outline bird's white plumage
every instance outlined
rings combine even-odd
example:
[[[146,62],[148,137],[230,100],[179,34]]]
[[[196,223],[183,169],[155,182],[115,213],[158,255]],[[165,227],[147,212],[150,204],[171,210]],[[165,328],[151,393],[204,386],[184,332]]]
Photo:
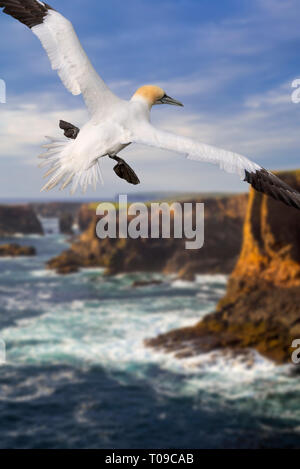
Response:
[[[101,156],[115,155],[130,143],[139,143],[184,154],[190,159],[219,165],[221,169],[231,173],[237,173],[243,180],[246,171],[254,173],[262,168],[241,155],[156,129],[150,122],[150,112],[152,105],[162,101],[164,97],[170,99],[160,87],[147,86],[140,88],[129,102],[122,100],[115,95],[96,72],[83,49],[71,23],[58,12],[48,7],[39,0],[35,1],[46,8],[41,22],[31,28],[33,32],[40,40],[48,55],[53,69],[57,71],[66,88],[75,95],[82,94],[91,115],[90,121],[83,127],[75,140],[51,141],[45,147],[47,151],[41,156],[44,160],[42,166],[50,166],[46,174],[50,179],[43,189],[49,190],[60,184],[62,189],[72,184],[72,193],[80,186],[84,192],[91,183],[95,186],[101,176],[98,163]],[[15,6],[9,3],[12,14],[19,19],[19,12],[23,10],[18,0],[14,0]],[[31,3],[28,8],[33,8]]]
[[[236,173],[244,180],[246,171],[254,173],[262,168],[260,166],[241,155],[198,142],[194,140],[156,129],[150,122],[150,113],[147,101],[133,99],[129,103],[121,101],[114,107],[114,111],[109,118],[95,121],[91,120],[81,130],[76,140],[70,141],[66,140],[64,144],[60,142],[54,142],[47,146],[48,152],[44,155],[54,173],[43,189],[49,190],[59,184],[66,185],[62,182],[68,180],[72,173],[72,193],[80,186],[85,191],[91,180],[95,186],[99,175],[95,170],[94,166],[98,166],[100,157],[107,155],[114,155],[131,143],[137,143],[167,150],[183,154],[189,159],[218,165],[222,169],[230,173]]]
[[[110,107],[121,101],[108,87],[95,70],[87,56],[78,38],[70,21],[65,18],[59,13],[53,10],[49,10],[42,23],[33,27],[32,31],[40,40],[48,55],[53,69],[57,71],[62,81],[66,87],[72,94],[77,95],[82,93],[88,109],[91,115],[104,115],[109,111]]]
[[[51,138],[49,143],[43,146],[47,151],[40,156],[44,161],[40,166],[48,166],[54,171],[50,173],[51,177],[42,190],[50,190],[60,184],[63,189],[72,184],[71,191],[73,194],[80,186],[84,193],[89,185],[95,186],[99,180],[103,181],[99,165],[99,159],[108,154],[116,154],[125,147],[120,141],[128,140],[129,134],[123,126],[115,120],[105,120],[96,124],[91,119],[81,130],[76,140],[65,139],[61,142]]]
[[[245,169],[249,172],[255,172],[261,169],[261,167],[247,158],[236,153],[225,150],[190,139],[157,129],[148,122],[142,123],[138,121],[132,130],[132,135],[131,140],[136,143],[147,145],[183,154],[189,159],[202,162],[210,163],[218,165],[221,169],[229,173],[237,173],[243,180],[245,177]]]
[[[43,189],[49,190],[59,184],[64,188],[72,183],[72,193],[80,186],[85,191],[90,183],[95,185],[100,177],[98,160],[102,156],[116,153],[129,144],[133,142],[169,150],[186,155],[189,159],[216,164],[222,169],[231,173],[237,173],[243,179],[245,175],[245,171],[254,172],[261,168],[243,156],[189,139],[156,129],[150,123],[149,103],[145,102],[140,96],[135,96],[129,104],[123,101],[113,94],[95,70],[89,60],[80,43],[71,23],[59,13],[53,10],[49,10],[42,23],[31,28],[35,35],[39,38],[49,57],[53,69],[57,71],[66,88],[75,95],[82,94],[92,117],[91,121],[86,124],[75,141],[51,142],[47,147],[48,151],[44,154],[45,164],[50,164],[50,169],[46,175],[51,177]]]

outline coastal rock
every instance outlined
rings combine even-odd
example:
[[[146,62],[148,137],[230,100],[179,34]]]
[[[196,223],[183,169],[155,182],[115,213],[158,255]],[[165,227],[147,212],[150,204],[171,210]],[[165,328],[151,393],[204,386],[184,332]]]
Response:
[[[57,258],[51,260],[47,263],[47,267],[52,270],[56,270],[56,272],[62,275],[72,274],[73,273],[77,273],[79,270],[81,266],[79,262],[78,261],[76,254],[75,256],[71,251],[67,251]]]
[[[18,234],[28,235],[29,234],[36,234],[43,235],[43,230],[41,224],[38,219],[33,209],[28,205],[15,206],[11,205],[6,206],[2,205],[0,208],[0,236],[3,237]]]
[[[221,348],[242,349],[253,348],[263,355],[277,363],[291,363],[292,341],[300,338],[300,216],[299,212],[255,191],[251,190],[244,232],[242,252],[229,281],[227,293],[219,304],[216,312],[206,317],[194,327],[174,331],[151,340],[147,341],[147,345],[157,347],[180,354],[181,349],[188,349],[188,354],[192,355]],[[300,191],[300,171],[280,173],[280,177],[290,185]]]
[[[79,215],[81,208],[82,204],[78,202],[46,202],[42,203],[32,203],[31,206],[35,212],[39,216],[45,218],[57,218],[59,221],[59,226],[61,234],[72,235],[73,233],[73,225],[78,222]]]
[[[79,218],[82,227],[89,221],[88,229],[72,245],[69,251],[56,258],[53,265],[57,268],[61,261],[64,266],[66,257],[77,260],[79,266],[86,267],[106,267],[106,274],[113,275],[120,273],[147,272],[162,272],[168,274],[175,274],[184,279],[193,279],[197,273],[230,273],[236,262],[242,245],[242,229],[246,213],[248,195],[237,195],[225,197],[214,197],[203,199],[184,201],[192,203],[205,202],[205,246],[200,250],[185,250],[185,240],[175,239],[109,239],[99,240],[96,234],[96,225],[99,219],[95,214],[95,208],[90,205],[82,206]]]
[[[163,284],[163,281],[161,280],[150,280],[146,281],[135,281],[132,286],[134,288],[140,288],[152,286],[158,286]]]
[[[74,219],[72,215],[73,214],[67,213],[63,213],[65,214],[61,214],[59,220],[59,225],[60,233],[68,235],[72,235],[73,233],[73,227]]]
[[[13,257],[32,256],[36,255],[36,251],[35,248],[26,246],[21,246],[17,244],[6,244],[4,245],[0,245],[0,257]]]
[[[95,204],[82,204],[78,212],[78,225],[81,232],[87,230],[89,226],[92,222],[95,217],[96,209],[96,208]]]

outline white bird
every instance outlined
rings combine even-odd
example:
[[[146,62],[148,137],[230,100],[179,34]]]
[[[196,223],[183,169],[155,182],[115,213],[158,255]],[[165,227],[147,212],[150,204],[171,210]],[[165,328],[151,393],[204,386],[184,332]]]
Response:
[[[189,159],[216,164],[229,173],[236,173],[245,181],[251,184],[255,189],[300,210],[300,194],[271,173],[243,156],[157,129],[150,123],[150,112],[153,105],[164,104],[183,106],[180,102],[169,97],[161,87],[147,85],[138,89],[129,101],[122,100],[113,93],[96,72],[81,45],[71,23],[59,13],[41,0],[0,0],[0,7],[4,8],[4,12],[10,15],[29,27],[40,40],[48,55],[53,69],[56,70],[66,88],[74,95],[82,94],[90,115],[90,119],[81,130],[61,120],[60,125],[68,139],[58,141],[51,139],[45,147],[47,151],[41,157],[45,159],[41,166],[51,166],[45,177],[51,177],[42,190],[50,190],[59,185],[63,189],[70,185],[73,194],[80,185],[84,192],[90,184],[96,185],[101,176],[99,165],[100,158],[106,156],[115,159],[118,163],[114,170],[122,178],[133,184],[138,184],[139,180],[134,172],[117,154],[131,143],[143,144],[184,154]]]

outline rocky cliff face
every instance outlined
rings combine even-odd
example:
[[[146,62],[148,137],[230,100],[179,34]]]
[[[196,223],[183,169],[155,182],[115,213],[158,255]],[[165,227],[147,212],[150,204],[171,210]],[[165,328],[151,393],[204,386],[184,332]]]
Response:
[[[95,218],[95,206],[94,208],[92,204],[82,204],[78,212],[78,224],[81,231],[82,232],[87,230],[92,222]]]
[[[58,218],[59,222],[60,232],[67,235],[73,235],[73,225],[78,221],[81,208],[82,204],[78,202],[45,202],[43,203],[32,203],[30,206],[34,209],[35,213],[44,218]]]
[[[255,348],[262,354],[279,363],[291,362],[291,345],[294,339],[300,339],[300,212],[275,201],[252,190],[250,196],[244,231],[242,252],[230,279],[226,296],[220,303],[216,313],[208,316],[196,326],[183,330],[175,331],[148,342],[149,345],[162,347],[180,353],[189,341],[191,354],[227,347],[237,349]],[[300,171],[280,173],[280,177],[300,192]]]
[[[49,267],[56,269],[62,273],[68,273],[68,268],[72,272],[81,266],[98,266],[105,267],[108,274],[112,274],[141,271],[154,272],[174,273],[182,278],[191,279],[198,273],[230,273],[234,267],[241,248],[242,238],[242,228],[246,212],[247,202],[247,195],[239,195],[230,197],[211,198],[204,200],[197,200],[197,202],[205,202],[205,246],[200,250],[185,250],[185,240],[173,239],[111,239],[99,240],[96,235],[96,225],[98,220],[95,215],[91,218],[91,210],[87,207],[82,207],[80,219],[83,227],[89,220],[89,227],[76,242],[72,245],[71,249],[49,263]]]
[[[21,234],[43,234],[43,230],[41,225],[34,211],[30,206],[25,205],[23,206],[0,206],[0,236],[9,236],[20,233]]]

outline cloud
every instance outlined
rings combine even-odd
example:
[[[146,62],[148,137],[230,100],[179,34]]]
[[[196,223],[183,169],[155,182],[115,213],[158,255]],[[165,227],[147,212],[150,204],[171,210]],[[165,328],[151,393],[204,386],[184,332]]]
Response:
[[[0,158],[12,156],[32,161],[40,152],[41,145],[45,143],[44,138],[45,135],[58,135],[59,129],[58,124],[60,119],[70,119],[82,123],[87,117],[87,112],[83,109],[72,109],[62,106],[60,102],[59,95],[44,93],[43,94],[23,95],[10,99],[9,104],[1,105],[0,110],[1,127],[0,128]]]
[[[245,99],[245,106],[251,109],[262,109],[262,108],[286,105],[291,105],[291,92],[285,85],[279,89],[269,91],[263,94],[253,95]]]

